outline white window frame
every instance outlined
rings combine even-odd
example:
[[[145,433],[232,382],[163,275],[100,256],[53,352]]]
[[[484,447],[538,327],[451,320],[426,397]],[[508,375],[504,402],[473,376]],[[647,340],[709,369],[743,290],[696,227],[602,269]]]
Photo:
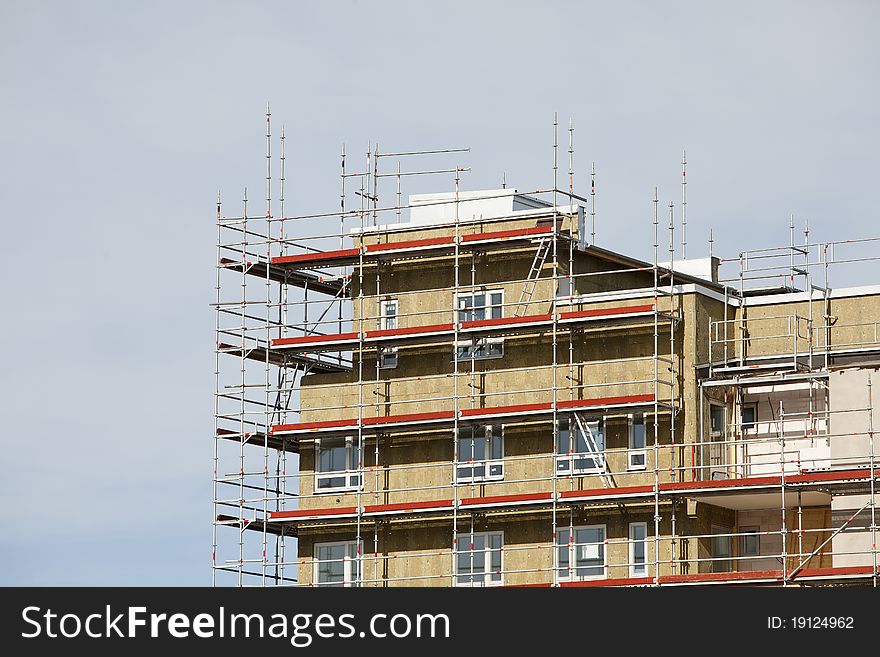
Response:
[[[323,438],[315,441],[315,475],[314,490],[315,494],[334,493],[344,491],[355,491],[359,489],[361,480],[359,469],[354,457],[355,449],[357,445],[357,436],[344,436],[346,455],[346,466],[345,470],[323,472],[319,471],[321,443],[326,440],[335,440],[339,438]],[[344,478],[344,483],[340,486],[320,487],[321,482],[332,478]]]
[[[560,430],[557,426],[557,452],[554,456],[554,465],[556,476],[563,477],[596,474],[603,474],[607,468],[607,460],[605,456],[606,449],[605,416],[592,416],[583,419],[589,429],[589,424],[598,424],[601,430],[602,440],[602,448],[597,452],[576,452],[572,451],[576,442],[573,438],[572,425],[578,430],[577,423],[573,415],[569,415],[569,417],[561,419],[560,422],[568,421],[569,445],[569,452],[564,454],[558,453],[558,435]],[[578,462],[589,458],[595,464],[591,467],[577,466]],[[566,468],[561,468],[561,464],[566,464]]]
[[[381,330],[392,330],[398,328],[399,303],[396,298],[389,298],[380,301],[380,313],[379,322]],[[394,314],[390,316],[386,313],[389,306],[393,306],[394,310]],[[389,321],[389,319],[393,319],[393,321]]]
[[[627,467],[629,471],[642,471],[647,469],[647,422],[644,414],[639,413],[637,414],[630,414],[628,418],[628,436]],[[642,424],[644,428],[644,445],[638,448],[634,446],[634,434],[635,420],[636,416],[640,416]],[[641,458],[641,464],[635,462]]]
[[[380,301],[380,309],[379,326],[380,330],[392,330],[398,328],[399,306],[398,298],[390,298]],[[396,347],[388,346],[380,346],[378,349],[379,369],[393,369],[397,367],[398,363],[398,351]],[[394,312],[392,316],[387,315],[389,306],[393,306]]]
[[[760,542],[761,535],[759,526],[744,526],[739,529],[740,536],[739,547],[740,552],[739,556],[743,557],[752,558],[759,557],[761,553]],[[745,550],[746,540],[749,535],[753,535],[755,540],[755,553],[750,553]]]
[[[629,573],[630,577],[645,577],[648,573],[648,523],[644,522],[631,522],[628,527],[628,540],[629,554],[628,560],[629,566]],[[636,543],[640,541],[643,545],[644,561],[640,564],[636,564]],[[638,540],[634,536],[634,529],[637,527],[642,527],[644,538]]]
[[[582,581],[606,579],[608,571],[607,525],[601,524],[569,527],[564,527],[557,529],[557,542],[555,547],[557,551],[565,546],[559,543],[560,531],[570,532],[568,543],[568,567],[564,567],[557,562],[557,581]],[[577,575],[578,566],[576,557],[578,549],[587,546],[600,546],[602,554],[602,573],[598,575]],[[600,542],[579,544],[575,543],[572,537],[576,536],[579,530],[595,530],[601,529],[603,538]],[[584,566],[584,568],[599,568],[595,566]]]
[[[315,543],[313,551],[313,582],[315,586],[332,587],[336,586],[349,587],[359,587],[361,582],[362,566],[363,542],[352,541],[342,541]],[[343,568],[344,572],[342,582],[319,582],[321,564],[332,561],[319,559],[319,548],[330,548],[344,546]],[[355,558],[349,555],[350,547],[355,547]]]
[[[456,342],[454,353],[454,358],[460,362],[470,360],[483,360],[504,357],[504,338],[476,337],[471,339],[464,339]],[[463,321],[461,316],[464,311],[461,307],[461,300],[465,298],[472,298],[477,295],[484,295],[488,302],[493,294],[500,294],[499,318],[504,316],[504,289],[492,289],[490,290],[476,290],[472,292],[461,292],[456,295],[456,320],[459,324]],[[477,355],[459,355],[459,350],[463,347],[473,347],[477,349],[490,345],[500,345],[500,353]],[[489,305],[480,306],[484,309],[497,307],[489,301]]]
[[[727,412],[726,405],[720,403],[710,402],[709,407],[709,431],[710,437],[713,441],[724,440],[727,433],[726,420]],[[713,410],[717,408],[721,410],[721,430],[717,431],[712,428],[712,418]]]
[[[466,461],[460,460],[461,451],[458,444],[462,440],[471,440],[468,436],[463,437],[459,436],[456,440],[456,450],[459,457],[456,462],[456,482],[463,483],[504,480],[504,438],[505,424],[479,424],[472,427],[465,427],[464,430],[470,432],[474,429],[482,429],[484,435],[472,438],[476,442],[480,440],[485,441],[485,453],[489,458],[472,461]],[[500,459],[491,458],[491,440],[495,438],[494,434],[490,435],[489,430],[498,426],[499,432],[497,438],[500,442],[501,452]],[[482,464],[484,475],[460,475],[460,469],[469,467],[472,472]],[[496,474],[491,474],[493,469],[501,471]]]
[[[490,531],[488,532],[460,533],[456,535],[454,585],[458,587],[482,587],[503,586],[504,580],[504,531]],[[472,581],[482,575],[478,573],[459,573],[459,555],[464,554],[469,555],[478,551],[474,550],[463,551],[458,549],[458,540],[468,540],[470,545],[478,537],[484,538],[484,567],[481,581]],[[498,549],[500,558],[500,567],[497,580],[493,580],[495,573],[491,567],[491,553],[494,549],[490,547],[490,538],[495,536],[500,537],[500,545]],[[466,577],[472,580],[468,582],[460,582],[459,577]]]

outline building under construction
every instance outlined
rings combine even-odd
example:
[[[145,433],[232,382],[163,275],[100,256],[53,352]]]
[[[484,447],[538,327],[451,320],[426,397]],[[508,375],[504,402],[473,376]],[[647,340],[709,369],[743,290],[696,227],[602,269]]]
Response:
[[[260,210],[217,211],[218,228],[213,563],[215,584],[307,586],[657,586],[740,583],[791,586],[878,584],[877,511],[880,445],[875,445],[880,389],[880,285],[831,287],[837,268],[876,275],[880,238],[814,242],[792,226],[790,244],[720,257],[686,258],[686,177],[676,206],[646,197],[644,219],[632,219],[632,240],[654,249],[651,260],[603,249],[596,241],[595,182],[583,197],[575,192],[571,127],[566,151],[554,137],[552,183],[542,190],[462,191],[463,167],[442,165],[464,149],[384,153],[373,147],[352,166],[342,154],[339,206],[319,215],[284,216],[284,134],[274,182],[267,114],[266,200]],[[401,180],[443,179],[446,193],[413,195],[402,202]]]

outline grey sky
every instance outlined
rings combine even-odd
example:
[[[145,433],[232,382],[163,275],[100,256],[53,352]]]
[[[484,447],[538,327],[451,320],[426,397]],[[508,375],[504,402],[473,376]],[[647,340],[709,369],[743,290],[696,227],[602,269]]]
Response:
[[[585,191],[590,160],[599,168],[598,237],[603,246],[649,255],[652,188],[659,184],[662,199],[678,200],[680,150],[688,148],[689,256],[704,254],[709,225],[715,229],[716,254],[788,241],[788,213],[809,219],[816,239],[875,236],[879,105],[880,5],[872,2],[623,2],[300,3],[286,2],[6,2],[0,4],[0,210],[3,216],[3,273],[2,463],[0,519],[0,584],[205,584],[210,582],[210,517],[212,429],[214,202],[218,187],[232,212],[245,184],[263,198],[263,107],[270,100],[275,126],[287,125],[288,213],[336,208],[340,143],[360,153],[372,139],[384,149],[468,145],[466,189],[498,187],[504,171],[509,184],[526,190],[550,185],[552,113],[575,120],[575,176]],[[444,191],[439,182],[408,191]]]

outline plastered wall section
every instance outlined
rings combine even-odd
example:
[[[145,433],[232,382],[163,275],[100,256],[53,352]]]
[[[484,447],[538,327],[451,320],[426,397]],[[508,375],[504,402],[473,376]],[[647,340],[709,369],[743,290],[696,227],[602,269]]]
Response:
[[[815,353],[821,352],[827,345],[836,350],[851,349],[879,344],[880,336],[878,322],[880,315],[880,295],[831,298],[827,310],[830,320],[825,322],[826,309],[825,300],[773,303],[761,305],[748,305],[744,308],[738,308],[728,316],[735,320],[719,326],[718,337],[727,340],[729,358],[739,357],[744,352],[747,358],[786,354],[808,356],[811,350]],[[713,359],[720,360],[724,355],[724,342],[713,343]],[[744,315],[746,321],[744,330],[740,322]],[[724,332],[725,325],[727,329],[726,338]]]

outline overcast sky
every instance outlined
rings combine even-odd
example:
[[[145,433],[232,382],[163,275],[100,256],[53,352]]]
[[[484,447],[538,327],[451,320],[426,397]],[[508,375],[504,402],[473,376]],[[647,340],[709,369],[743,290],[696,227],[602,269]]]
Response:
[[[246,184],[262,199],[265,103],[287,131],[288,213],[337,208],[339,146],[363,153],[371,139],[383,150],[467,146],[465,190],[499,186],[502,176],[519,189],[547,188],[551,180],[553,111],[575,123],[575,184],[585,191],[590,161],[598,166],[598,243],[648,257],[652,186],[659,185],[662,200],[679,200],[681,149],[688,149],[688,255],[705,254],[709,227],[714,227],[716,254],[734,255],[744,248],[787,243],[790,212],[823,240],[877,235],[880,4],[866,1],[810,2],[375,2],[45,2],[4,0],[0,5],[0,207],[2,218],[3,341],[0,578],[2,584],[210,584],[213,351],[214,205],[217,190],[236,204]],[[411,192],[446,191],[449,181],[426,180]]]

